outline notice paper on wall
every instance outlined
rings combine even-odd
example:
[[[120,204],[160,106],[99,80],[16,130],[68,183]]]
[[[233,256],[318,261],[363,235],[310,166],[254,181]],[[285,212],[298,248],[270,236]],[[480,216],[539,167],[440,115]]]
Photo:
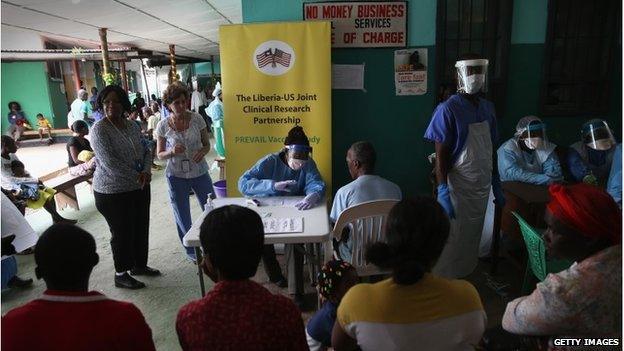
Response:
[[[416,48],[412,49],[396,50],[394,58],[396,96],[412,95],[424,95],[427,91],[427,71],[428,61],[427,48]]]
[[[344,64],[332,64],[332,89],[349,89],[366,91],[364,88],[364,78],[365,64],[348,65]]]
[[[267,217],[262,219],[264,227],[265,234],[290,233],[296,233],[303,232],[303,217],[285,218],[277,218]]]

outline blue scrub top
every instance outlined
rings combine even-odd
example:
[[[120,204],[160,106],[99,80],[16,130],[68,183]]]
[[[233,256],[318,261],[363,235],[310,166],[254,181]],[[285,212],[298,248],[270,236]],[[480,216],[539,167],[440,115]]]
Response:
[[[608,193],[612,196],[617,203],[621,205],[622,201],[622,144],[619,144],[616,149],[614,155],[610,173],[607,185],[607,189]]]
[[[238,184],[239,191],[245,196],[256,196],[260,197],[277,196],[295,196],[308,195],[312,193],[319,193],[321,199],[324,195],[326,185],[321,176],[313,159],[310,158],[308,162],[299,170],[293,170],[281,160],[280,153],[274,153],[266,156],[261,159],[250,169],[243,174],[240,178]],[[278,191],[274,189],[274,183],[280,181],[285,181],[294,179],[297,183],[290,192]]]
[[[479,98],[477,107],[467,99],[459,94],[454,94],[445,101],[439,104],[434,112],[430,123],[425,133],[424,138],[432,142],[438,142],[447,145],[451,150],[451,163],[455,162],[463,150],[467,139],[470,124],[488,121],[490,128],[493,148],[497,145],[498,136],[494,105],[486,99]]]

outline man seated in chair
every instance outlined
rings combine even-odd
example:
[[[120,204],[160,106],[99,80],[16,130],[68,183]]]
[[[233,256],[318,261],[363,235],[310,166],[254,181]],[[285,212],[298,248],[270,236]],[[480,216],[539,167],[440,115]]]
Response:
[[[401,200],[402,197],[401,190],[396,184],[374,174],[374,170],[376,159],[376,153],[372,143],[365,141],[360,141],[351,145],[347,153],[346,160],[348,169],[353,181],[340,188],[337,192],[335,196],[330,214],[330,219],[332,223],[336,222],[342,212],[348,208],[365,202],[379,200]],[[336,249],[341,259],[351,263],[352,243],[352,239],[349,234],[349,230],[347,228],[343,233]]]

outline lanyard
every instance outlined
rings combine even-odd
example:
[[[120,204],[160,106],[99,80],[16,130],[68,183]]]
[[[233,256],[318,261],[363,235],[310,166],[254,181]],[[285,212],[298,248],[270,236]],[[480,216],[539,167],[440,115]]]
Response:
[[[136,160],[139,160],[138,154],[134,144],[130,138],[129,138],[120,131],[115,124],[110,121],[110,119],[106,118],[108,121],[115,129],[124,140],[129,143],[132,148]]]

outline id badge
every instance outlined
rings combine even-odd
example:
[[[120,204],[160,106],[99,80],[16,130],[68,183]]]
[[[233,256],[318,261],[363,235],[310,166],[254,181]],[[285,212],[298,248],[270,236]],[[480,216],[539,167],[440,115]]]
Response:
[[[183,159],[181,162],[180,167],[181,165],[181,171],[185,173],[190,172],[190,160],[188,159]]]
[[[144,168],[144,166],[142,160],[138,160],[137,158],[134,163],[135,170],[140,173],[143,172]]]

